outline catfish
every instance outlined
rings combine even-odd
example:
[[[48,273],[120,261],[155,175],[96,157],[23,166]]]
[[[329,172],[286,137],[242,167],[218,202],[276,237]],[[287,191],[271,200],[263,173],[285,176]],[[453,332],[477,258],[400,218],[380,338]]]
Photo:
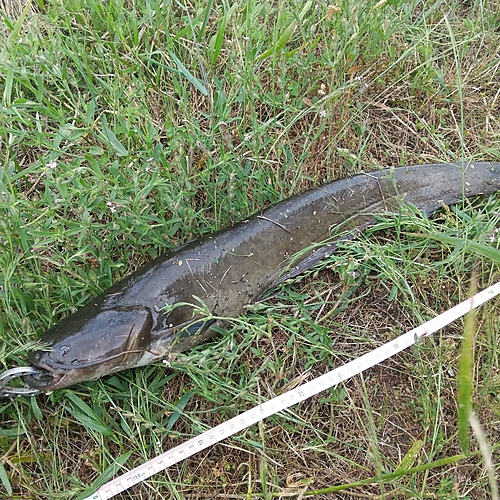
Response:
[[[93,299],[81,309],[63,319],[40,337],[44,349],[30,352],[29,359],[38,372],[24,378],[29,389],[45,392],[96,379],[122,370],[143,366],[185,350],[204,341],[213,335],[214,317],[236,317],[265,293],[288,278],[298,275],[332,252],[331,235],[340,231],[351,237],[368,226],[377,214],[398,212],[404,204],[411,204],[428,216],[444,205],[454,204],[468,197],[491,194],[500,189],[500,163],[486,162],[431,164],[391,168],[340,179],[288,198],[232,226],[182,245],[155,259]]]

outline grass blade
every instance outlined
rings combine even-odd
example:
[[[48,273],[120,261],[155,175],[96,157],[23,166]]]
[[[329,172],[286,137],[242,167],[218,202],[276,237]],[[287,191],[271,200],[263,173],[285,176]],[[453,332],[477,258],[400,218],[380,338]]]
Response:
[[[105,436],[113,436],[113,432],[80,397],[72,393],[68,393],[67,396],[74,406],[68,407],[68,411],[79,421],[86,427],[94,430]]]
[[[308,1],[305,5],[301,12],[299,16],[299,21],[294,21],[287,27],[279,38],[274,46],[270,48],[260,55],[257,59],[261,60],[265,59],[274,54],[282,50],[292,37],[300,21],[302,21],[304,17],[312,6],[312,2]]]
[[[488,244],[475,242],[476,241],[466,241],[462,238],[452,236],[445,234],[434,233],[430,234],[418,233],[403,233],[407,235],[417,237],[427,238],[457,246],[463,246],[464,250],[487,258],[495,262],[500,263],[500,250],[495,248]]]
[[[128,156],[128,151],[121,143],[111,129],[105,126],[104,125],[102,131],[99,135],[99,138],[114,151],[117,156],[122,157]]]
[[[229,20],[236,9],[238,5],[235,2],[231,7],[223,16],[219,23],[219,28],[218,28],[216,36],[212,38],[210,45],[212,46],[211,57],[211,61],[212,65],[215,65],[223,45],[225,33],[227,26]]]
[[[265,59],[281,50],[290,40],[298,24],[295,20],[287,27],[274,46],[270,48],[260,55],[257,59],[261,60]]]
[[[4,487],[8,495],[10,495],[13,493],[12,486],[11,486],[7,472],[4,467],[1,461],[0,462],[0,480]]]
[[[192,392],[186,392],[180,399],[178,403],[167,424],[166,429],[168,431],[172,429],[175,423],[179,418],[181,416],[184,409],[190,400],[193,394]]]
[[[476,312],[473,310],[466,314],[464,334],[459,362],[458,385],[458,429],[461,448],[463,453],[467,453],[469,442],[469,417],[471,413],[472,398],[473,384],[472,386],[473,374],[473,362],[474,340],[476,325],[475,316]],[[476,292],[477,287],[475,277],[471,289],[470,296],[473,296]]]
[[[205,9],[205,14],[203,20],[203,22],[199,32],[198,39],[199,43],[202,39],[204,35],[212,10],[215,0],[209,0]]]
[[[470,425],[478,443],[482,454],[484,463],[488,476],[490,487],[492,500],[499,500],[499,493],[494,464],[491,449],[481,425],[473,411],[469,418]]]
[[[173,52],[168,49],[166,49],[170,56],[176,64],[179,70],[187,80],[195,86],[203,95],[208,96],[208,92],[203,83],[192,74],[183,64]]]

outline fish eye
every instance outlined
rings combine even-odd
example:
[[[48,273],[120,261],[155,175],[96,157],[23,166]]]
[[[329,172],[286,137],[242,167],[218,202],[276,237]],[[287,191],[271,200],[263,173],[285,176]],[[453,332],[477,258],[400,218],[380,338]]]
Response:
[[[69,354],[70,350],[70,347],[65,345],[62,345],[59,350],[59,354],[61,357],[65,357]]]

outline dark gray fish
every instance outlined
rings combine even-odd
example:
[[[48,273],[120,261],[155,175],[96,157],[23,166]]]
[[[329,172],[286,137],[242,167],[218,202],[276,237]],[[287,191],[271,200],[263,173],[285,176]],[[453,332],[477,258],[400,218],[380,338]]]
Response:
[[[362,230],[377,213],[394,212],[403,202],[410,203],[426,214],[430,214],[444,204],[454,204],[466,197],[490,194],[500,189],[500,163],[481,162],[466,164],[435,164],[394,168],[338,180],[287,199],[233,226],[179,247],[146,265],[89,302],[85,307],[64,319],[46,332],[40,339],[50,350],[33,352],[29,356],[33,365],[45,374],[25,377],[29,388],[47,391],[98,378],[124,369],[146,365],[176,352],[186,350],[212,336],[211,322],[204,320],[197,309],[200,305],[194,297],[198,297],[214,316],[236,317],[243,312],[245,306],[254,302],[277,283],[310,267],[325,254],[321,251],[313,253],[308,249],[329,239],[332,227],[341,226],[343,230]],[[191,305],[174,306],[184,302]]]

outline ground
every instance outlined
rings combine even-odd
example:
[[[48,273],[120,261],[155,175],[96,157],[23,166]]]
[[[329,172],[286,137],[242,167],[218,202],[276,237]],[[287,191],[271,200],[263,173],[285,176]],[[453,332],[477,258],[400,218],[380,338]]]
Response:
[[[391,166],[456,161],[500,161],[499,84],[500,7],[497,1],[414,1],[304,2],[160,2],[156,0],[51,0],[34,2],[24,18],[20,9],[8,11],[2,20],[0,60],[2,87],[0,134],[0,360],[5,368],[22,365],[44,330],[147,261],[184,242],[229,225],[292,194],[334,179]],[[83,498],[97,480],[111,479],[116,462],[128,469],[282,392],[369,351],[467,298],[474,282],[480,290],[498,280],[497,232],[500,197],[491,195],[441,209],[431,220],[410,209],[402,216],[381,215],[376,226],[344,245],[316,270],[273,291],[271,298],[250,308],[244,317],[223,322],[218,336],[173,360],[169,369],[162,362],[35,398],[4,401],[0,409],[0,498],[44,499]],[[481,307],[473,325],[472,408],[483,432],[469,431],[469,443],[460,442],[459,390],[464,322],[460,320],[391,360],[262,422],[129,490],[116,498],[271,498],[470,499],[499,498],[492,476],[498,468],[499,417],[498,302]],[[491,469],[479,444],[494,445]]]

